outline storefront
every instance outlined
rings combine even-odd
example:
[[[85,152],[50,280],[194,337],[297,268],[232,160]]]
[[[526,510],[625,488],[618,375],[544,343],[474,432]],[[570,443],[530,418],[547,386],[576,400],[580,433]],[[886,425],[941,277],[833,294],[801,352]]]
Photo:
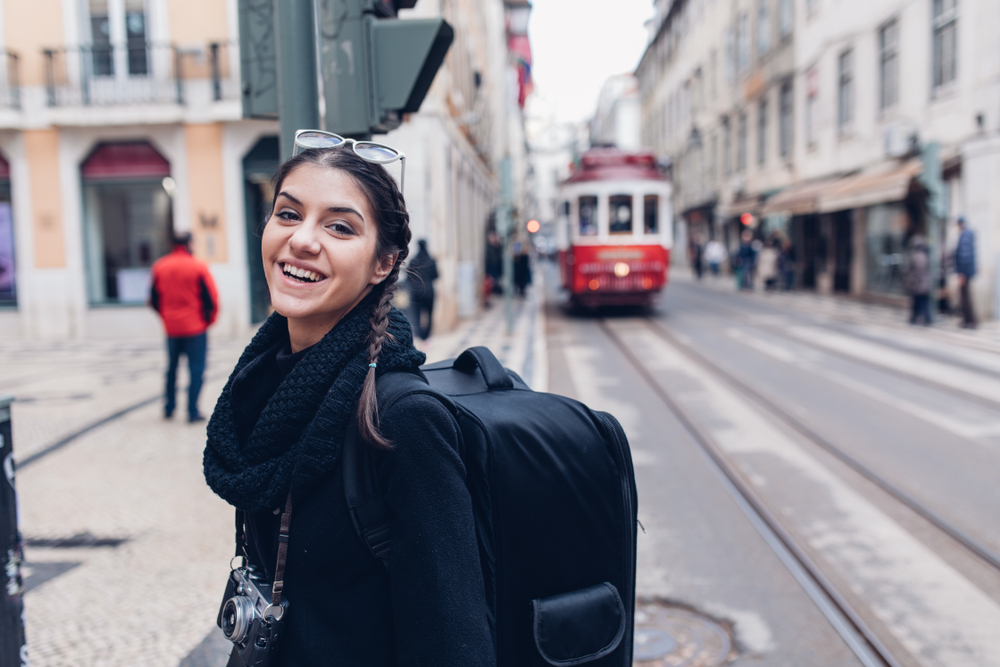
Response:
[[[141,304],[147,300],[149,286],[149,272],[154,261],[170,251],[173,232],[172,196],[175,190],[168,161],[147,142],[125,142],[99,144],[84,161],[81,167],[84,239],[86,262],[87,295],[90,305]]]

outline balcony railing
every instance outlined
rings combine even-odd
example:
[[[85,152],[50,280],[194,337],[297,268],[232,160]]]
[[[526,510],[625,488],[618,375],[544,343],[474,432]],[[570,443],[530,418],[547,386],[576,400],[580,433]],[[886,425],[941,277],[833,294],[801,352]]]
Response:
[[[19,63],[18,55],[9,51],[0,51],[0,108],[20,109],[21,105],[20,94]]]
[[[131,42],[119,45],[92,45],[44,50],[48,105],[53,107],[167,104],[185,105],[187,95],[197,87],[207,88],[208,99],[216,101],[239,98],[238,74],[232,65],[238,55],[235,46],[222,42],[208,44],[203,48],[182,48],[175,45],[159,45],[146,42]]]

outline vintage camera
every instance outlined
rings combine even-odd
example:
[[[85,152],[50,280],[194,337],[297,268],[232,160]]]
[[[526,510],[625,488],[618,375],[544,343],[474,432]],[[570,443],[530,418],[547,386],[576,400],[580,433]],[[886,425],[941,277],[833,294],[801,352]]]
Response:
[[[233,643],[237,653],[246,667],[265,667],[274,659],[283,630],[283,618],[289,605],[283,597],[279,606],[271,605],[271,586],[261,572],[252,566],[235,568],[231,572],[217,621],[225,637]]]

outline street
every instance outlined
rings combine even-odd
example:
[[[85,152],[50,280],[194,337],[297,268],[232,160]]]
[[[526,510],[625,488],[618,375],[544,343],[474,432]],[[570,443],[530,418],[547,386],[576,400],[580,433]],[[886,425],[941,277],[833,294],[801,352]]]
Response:
[[[992,329],[960,334],[941,325],[928,329],[907,327],[900,311],[858,304],[834,305],[806,294],[734,294],[729,281],[697,284],[676,275],[654,311],[625,310],[567,313],[560,304],[551,265],[540,265],[546,283],[513,304],[514,335],[506,337],[503,305],[430,342],[429,361],[448,357],[473,344],[486,344],[536,388],[569,395],[618,416],[630,440],[639,491],[638,596],[636,658],[637,665],[861,665],[876,646],[903,666],[1000,665],[1000,570],[987,559],[1000,552],[1000,492],[994,482],[1000,456],[1000,346]],[[13,418],[21,528],[26,541],[26,619],[31,665],[156,665],[186,667],[225,665],[225,645],[214,623],[234,540],[231,509],[206,487],[200,470],[205,425],[163,420],[159,396],[164,355],[160,340],[126,343],[0,343],[0,389],[16,396]],[[209,411],[245,341],[213,340],[201,409]]]

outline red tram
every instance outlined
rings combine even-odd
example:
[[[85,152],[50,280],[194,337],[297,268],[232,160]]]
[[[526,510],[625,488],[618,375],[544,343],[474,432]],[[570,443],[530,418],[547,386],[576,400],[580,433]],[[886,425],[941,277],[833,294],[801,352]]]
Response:
[[[563,288],[569,291],[571,304],[589,307],[608,305],[650,305],[666,285],[672,238],[671,184],[657,168],[652,152],[628,152],[607,148],[590,149],[582,155],[580,163],[561,187],[557,239]]]

